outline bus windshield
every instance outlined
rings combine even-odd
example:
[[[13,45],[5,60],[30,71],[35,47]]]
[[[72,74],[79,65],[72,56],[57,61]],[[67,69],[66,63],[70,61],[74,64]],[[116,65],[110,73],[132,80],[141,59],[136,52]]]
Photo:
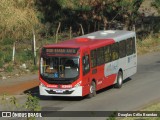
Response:
[[[43,77],[48,78],[54,78],[52,79],[57,78],[55,79],[62,78],[73,78],[78,77],[79,73],[79,57],[43,57],[41,58],[40,67],[40,73]]]

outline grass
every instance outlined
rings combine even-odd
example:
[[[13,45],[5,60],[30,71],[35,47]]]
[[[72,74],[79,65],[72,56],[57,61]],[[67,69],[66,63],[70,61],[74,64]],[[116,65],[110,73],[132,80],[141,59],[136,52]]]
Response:
[[[39,26],[40,24],[37,17],[36,12],[34,5],[34,0],[26,1],[28,0],[0,0],[0,11],[1,9],[0,16],[1,16],[0,23],[1,28],[3,32],[0,33],[0,38],[2,38],[2,39],[6,37],[12,38],[16,38],[17,40],[21,40],[23,38],[30,37],[30,34],[32,34],[32,28],[37,25]]]
[[[138,53],[139,55],[144,54],[150,52],[160,51],[160,38],[154,37],[150,35],[151,36],[149,36],[143,40],[138,39],[137,42],[137,47]]]
[[[38,70],[37,66],[33,66],[33,60],[34,56],[33,58],[32,46],[31,42],[26,41],[24,42],[20,42],[16,43],[15,60],[13,63],[12,58],[13,46],[13,42],[14,40],[12,39],[6,38],[0,41],[1,48],[0,46],[0,69],[4,69],[4,70],[1,74],[0,79],[3,76],[7,76],[8,74],[12,76],[14,76],[16,74],[22,74],[28,72],[26,73],[30,72],[34,72]],[[26,64],[27,68],[28,69],[24,69],[20,68],[22,64]],[[38,49],[37,51],[37,61],[38,59]]]
[[[14,68],[13,65],[9,65],[5,70],[5,72],[9,72],[9,73],[13,72]]]
[[[0,104],[2,108],[2,110],[7,111],[9,110],[14,111],[40,111],[41,109],[40,102],[39,104],[39,99],[37,97],[33,96],[30,94],[26,94],[26,96],[27,98],[21,103],[18,98],[17,98],[14,96],[10,96],[6,94],[2,94],[4,95],[0,96]]]
[[[160,117],[127,117],[125,118],[118,118],[115,120],[160,120]],[[147,106],[139,111],[160,111],[160,102],[158,103]]]
[[[33,65],[30,67],[30,71],[33,73],[36,73],[38,69],[38,66]]]
[[[153,104],[144,108],[144,109],[141,110],[144,111],[160,111],[160,101],[159,103]]]

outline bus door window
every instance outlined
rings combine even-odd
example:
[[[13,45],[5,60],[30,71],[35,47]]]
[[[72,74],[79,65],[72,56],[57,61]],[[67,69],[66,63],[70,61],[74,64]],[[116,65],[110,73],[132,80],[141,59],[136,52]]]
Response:
[[[43,66],[45,67],[44,71],[45,69],[45,73],[51,73],[51,69],[50,60],[51,62],[50,58],[46,58],[44,61],[44,65]]]
[[[55,59],[49,58],[44,58],[43,61],[44,61],[42,66],[45,68],[45,72],[48,73],[53,73],[53,72],[56,67],[54,63]]]
[[[87,74],[90,70],[89,59],[89,55],[85,55],[84,57],[83,55],[83,75]]]

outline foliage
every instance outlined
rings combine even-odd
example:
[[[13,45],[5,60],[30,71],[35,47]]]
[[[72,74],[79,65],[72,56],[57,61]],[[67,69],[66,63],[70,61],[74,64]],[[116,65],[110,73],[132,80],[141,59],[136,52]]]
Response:
[[[154,2],[152,2],[152,6],[154,6],[158,11],[160,14],[160,0],[154,0]]]
[[[3,66],[3,53],[4,52],[0,51],[0,68],[4,67]]]
[[[8,105],[8,101],[6,100],[7,98],[6,94],[3,94],[1,100],[0,99],[0,104],[4,106],[2,106],[4,111],[5,110],[8,108],[9,108]]]
[[[26,49],[24,50],[20,50],[22,51],[17,52],[16,57],[17,62],[18,60],[23,63],[25,62],[33,59],[33,54],[32,50]],[[19,49],[20,49],[20,48],[19,47]]]
[[[16,97],[12,96],[9,97],[8,95],[4,94],[0,100],[0,104],[2,108],[3,111],[10,111],[8,110],[15,111],[39,111],[41,110],[41,106],[40,106],[38,98],[34,96],[32,96],[29,94],[27,94],[27,99],[24,103],[20,103]],[[34,117],[31,117],[27,118],[27,120],[36,120],[36,118]]]
[[[11,61],[12,57],[12,55],[10,53],[10,52],[4,55],[4,63],[7,63]]]
[[[9,65],[5,70],[5,71],[10,73],[13,72],[14,68],[12,65]]]
[[[160,106],[160,102],[156,103],[154,103],[150,105],[146,106],[144,107],[146,108],[141,109],[140,112],[147,111],[154,111],[155,113],[159,113]],[[120,118],[120,117],[116,120],[160,120],[160,119],[159,115],[158,117],[125,117],[121,118],[123,117]]]
[[[10,101],[9,101],[12,106],[15,107],[17,108],[15,109],[18,109],[20,105],[18,103],[18,99],[17,101],[16,97],[12,96],[10,97]]]
[[[85,33],[94,31],[102,28],[107,29],[114,20],[118,20],[122,23],[126,24],[127,30],[129,25],[133,23],[138,15],[138,10],[143,0],[0,0],[0,11],[1,9],[0,16],[1,16],[0,23],[0,38],[6,38],[6,36],[9,38],[14,38],[14,40],[19,40],[31,38],[32,29],[37,29],[40,33],[41,36],[47,36],[54,35],[56,31],[57,24],[59,21],[62,22],[62,26],[61,30],[65,30],[71,26],[73,29],[73,31],[79,31],[79,24],[81,24],[84,28]]]
[[[3,39],[2,44],[2,45],[6,46],[4,45],[13,45],[13,41],[14,43],[13,39],[7,37]]]
[[[110,117],[105,120],[116,120],[116,116],[117,112],[116,111],[114,112],[109,116]]]
[[[19,106],[20,108],[20,104],[18,104],[18,100],[13,96],[9,97],[8,96],[7,94],[3,94],[1,100],[0,98],[0,102],[2,109],[6,111],[11,110],[18,109]]]
[[[0,60],[0,68],[4,67],[3,66],[3,61]]]
[[[129,29],[130,24],[134,23],[135,20],[138,15],[138,10],[143,0],[92,0],[51,0],[45,1],[41,0],[36,3],[36,4],[39,11],[41,11],[43,18],[42,18],[44,23],[46,23],[48,33],[53,33],[56,31],[52,31],[51,28],[56,27],[55,24],[58,25],[59,20],[62,24],[61,30],[63,30],[63,31],[71,26],[73,29],[73,31],[79,31],[79,24],[83,24],[82,25],[84,29],[85,33],[94,31],[100,29],[108,29],[110,23],[116,20],[120,21],[122,23],[126,24],[127,29]]]
[[[140,38],[137,42],[137,48],[138,54],[142,54],[154,51],[159,51],[160,49],[159,44],[160,46],[160,38],[154,38],[156,37],[149,35],[151,36],[149,36],[143,40],[140,40]]]
[[[38,70],[38,66],[33,65],[33,66],[30,67],[30,71],[33,72],[37,71]]]
[[[0,41],[1,46],[0,49],[0,68],[2,68],[4,64],[10,62],[12,59],[12,48],[9,46],[13,44],[13,40],[9,38],[6,38],[2,41]]]
[[[22,112],[22,110],[26,111],[24,110],[29,111],[27,110],[32,111],[40,111],[41,109],[41,107],[39,103],[39,99],[36,97],[29,94],[27,94],[27,100],[23,103],[19,103],[18,99],[17,98],[13,96],[9,96],[5,94],[3,94],[2,99],[1,97],[0,102],[1,106],[2,104],[3,110],[9,111],[7,110],[21,110]]]
[[[40,111],[41,109],[40,105],[39,104],[39,99],[36,97],[29,94],[28,95],[27,100],[25,104],[26,109],[32,111]]]
[[[39,22],[36,15],[36,11],[34,8],[34,0],[0,0],[0,17],[1,15],[0,24],[0,38],[2,39],[7,37],[9,38],[13,38],[16,40],[20,40],[25,38],[29,38],[31,33],[32,33],[32,29],[39,25]]]
[[[12,51],[10,47],[8,49],[7,46],[9,45],[5,45],[5,47],[1,47],[0,50],[0,67],[3,67],[3,64],[6,63],[10,62],[12,59],[12,52],[11,54]],[[7,44],[9,43],[4,43]]]

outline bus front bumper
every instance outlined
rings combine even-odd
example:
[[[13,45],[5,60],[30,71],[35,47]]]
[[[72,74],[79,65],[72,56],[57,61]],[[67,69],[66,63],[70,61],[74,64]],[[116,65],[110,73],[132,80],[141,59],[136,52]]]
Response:
[[[70,89],[62,89],[48,88],[42,85],[39,85],[39,87],[40,95],[47,96],[82,96],[82,86],[78,86]]]

